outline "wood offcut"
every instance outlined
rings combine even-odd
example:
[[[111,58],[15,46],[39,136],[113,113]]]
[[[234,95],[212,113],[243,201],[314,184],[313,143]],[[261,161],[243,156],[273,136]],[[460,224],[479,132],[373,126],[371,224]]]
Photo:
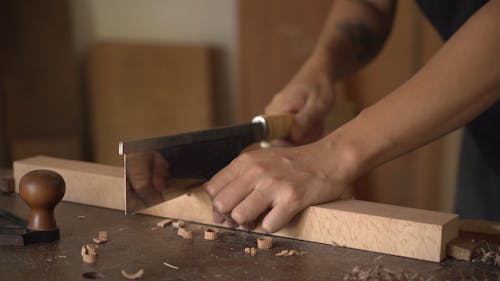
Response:
[[[212,228],[209,228],[205,230],[204,235],[204,239],[207,240],[216,240],[218,236],[217,230]]]
[[[264,236],[266,237],[259,237],[257,240],[257,245],[259,249],[270,249],[272,246],[272,238],[268,236]]]

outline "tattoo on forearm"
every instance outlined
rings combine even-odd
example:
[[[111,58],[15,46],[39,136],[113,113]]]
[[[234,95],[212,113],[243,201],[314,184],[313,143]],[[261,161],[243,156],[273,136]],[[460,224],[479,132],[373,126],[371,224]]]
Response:
[[[369,60],[376,51],[375,40],[374,35],[370,29],[366,24],[358,22],[342,22],[337,25],[337,29],[345,33],[346,35],[355,47],[354,51],[357,59],[361,62],[365,62]]]

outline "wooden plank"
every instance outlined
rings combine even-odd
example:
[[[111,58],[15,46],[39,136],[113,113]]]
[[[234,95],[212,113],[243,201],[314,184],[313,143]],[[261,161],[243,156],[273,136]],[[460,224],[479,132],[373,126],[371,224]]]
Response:
[[[275,93],[282,89],[302,65],[312,51],[327,15],[329,13],[332,0],[318,0],[314,1],[300,0],[291,1],[287,0],[259,1],[246,0],[239,2],[239,40],[240,52],[239,61],[240,107],[238,121],[245,121],[262,112]]]
[[[89,90],[91,126],[91,136],[93,144],[93,159],[97,162],[105,164],[119,165],[122,161],[117,152],[119,141],[178,133],[184,131],[205,129],[213,126],[214,112],[213,107],[212,52],[210,47],[202,45],[181,45],[122,42],[105,42],[97,45],[90,51],[89,66]]]
[[[458,219],[457,215],[356,200],[347,200],[310,207],[297,216],[288,226],[273,235],[328,244],[333,244],[358,249],[438,262],[444,258],[447,243],[458,236]],[[124,182],[122,168],[40,156],[14,162],[14,175],[17,183],[21,176],[33,169],[49,169],[58,172],[65,178],[67,187],[64,200],[121,210],[124,208]],[[141,212],[145,214],[167,217],[208,224],[212,224],[211,203],[209,196],[203,189],[197,188],[190,194],[181,196]],[[261,232],[258,228],[255,232]]]
[[[0,114],[3,120],[0,126],[4,135],[2,147],[5,163],[26,157],[41,154],[77,159],[84,159],[84,105],[79,82],[77,58],[74,51],[70,10],[70,2],[65,0],[56,0],[44,3],[35,0],[25,1],[0,1],[0,28],[2,36],[2,43],[0,47],[0,60],[2,65],[0,72]],[[37,144],[41,140],[64,138],[76,141],[62,149],[57,143],[50,146]],[[29,142],[29,146],[18,145],[19,142]]]

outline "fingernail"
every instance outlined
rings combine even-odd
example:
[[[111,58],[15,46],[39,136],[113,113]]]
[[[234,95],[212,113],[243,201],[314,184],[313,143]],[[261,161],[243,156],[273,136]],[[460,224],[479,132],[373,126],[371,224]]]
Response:
[[[224,225],[230,228],[233,228],[238,226],[238,225],[233,219],[229,217],[225,217]]]

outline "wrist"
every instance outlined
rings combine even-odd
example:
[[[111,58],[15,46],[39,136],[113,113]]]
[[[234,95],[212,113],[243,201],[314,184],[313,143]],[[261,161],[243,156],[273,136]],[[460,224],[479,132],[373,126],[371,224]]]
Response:
[[[363,111],[357,117],[342,126],[318,142],[321,142],[326,155],[331,155],[334,157],[328,157],[327,162],[325,166],[330,167],[329,174],[337,174],[348,183],[351,183],[373,168],[381,163],[380,158],[387,145],[382,139],[377,137],[378,134],[374,134],[373,130],[368,126],[369,122],[365,121]]]

